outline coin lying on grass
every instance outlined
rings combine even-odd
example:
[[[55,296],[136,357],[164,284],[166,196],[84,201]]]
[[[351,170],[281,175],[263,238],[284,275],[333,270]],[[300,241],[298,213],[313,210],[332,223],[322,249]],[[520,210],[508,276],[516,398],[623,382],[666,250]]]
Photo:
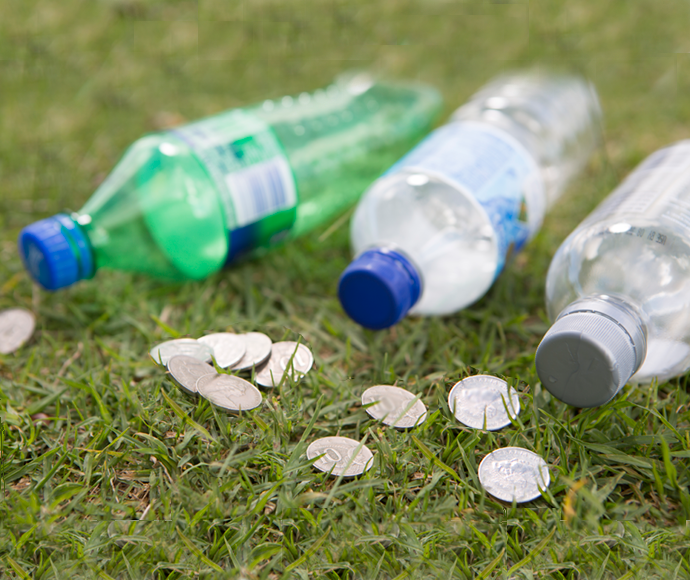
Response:
[[[305,345],[296,342],[289,341],[273,343],[270,357],[266,363],[258,369],[255,378],[257,384],[264,387],[274,387],[279,385],[287,372],[294,380],[298,380],[311,369],[314,361],[312,353]]]
[[[30,311],[20,308],[11,308],[0,312],[0,354],[9,354],[15,351],[20,347],[32,336],[35,326],[35,317]]]
[[[201,343],[211,347],[217,365],[222,368],[227,368],[231,367],[240,361],[246,352],[246,344],[242,336],[226,332],[208,334],[197,339]]]
[[[259,332],[251,332],[239,335],[245,343],[246,351],[242,359],[232,366],[230,370],[237,371],[246,371],[258,366],[265,362],[271,354],[272,348],[272,340],[266,335]]]
[[[260,406],[263,399],[260,391],[253,385],[247,381],[234,375],[218,374],[209,374],[199,378],[196,385],[198,394],[204,397],[216,406],[233,413],[254,409]]]
[[[425,405],[412,393],[402,388],[388,385],[378,385],[368,388],[362,395],[362,405],[370,405],[365,409],[369,415],[387,425],[402,429],[414,427],[425,421],[427,411]]]
[[[197,382],[199,378],[208,374],[217,375],[215,368],[208,364],[188,355],[175,355],[168,360],[167,367],[171,376],[179,387],[188,394],[193,395],[197,395]]]
[[[167,341],[159,344],[153,347],[150,351],[151,358],[158,364],[162,366],[166,366],[170,358],[177,355],[186,355],[194,357],[203,362],[210,362],[212,359],[213,351],[211,347],[191,338],[183,338]]]
[[[546,489],[550,483],[550,476],[547,464],[539,455],[527,449],[516,447],[504,447],[487,454],[481,462],[478,469],[479,480],[486,491],[497,499],[510,503],[514,502],[521,503],[531,501],[541,496],[541,490]]]
[[[520,411],[519,397],[514,388],[508,386],[505,380],[489,375],[476,375],[465,378],[454,385],[448,396],[448,406],[458,421],[469,427],[476,429],[498,430],[510,424]]]
[[[313,464],[316,468],[333,476],[341,476],[350,477],[362,474],[373,466],[373,453],[363,444],[355,457],[352,457],[361,443],[346,437],[333,436],[317,439],[308,446],[306,453],[309,460],[319,457]]]

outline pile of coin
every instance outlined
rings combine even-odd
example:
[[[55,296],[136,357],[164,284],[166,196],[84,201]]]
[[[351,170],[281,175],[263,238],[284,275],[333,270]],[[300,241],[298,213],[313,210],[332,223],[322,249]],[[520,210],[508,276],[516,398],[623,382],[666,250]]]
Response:
[[[151,358],[158,364],[166,368],[175,382],[182,391],[191,396],[202,396],[218,407],[230,413],[252,410],[260,406],[263,399],[260,391],[249,381],[233,374],[218,373],[210,363],[214,361],[217,366],[232,372],[255,372],[254,379],[258,385],[268,388],[279,386],[286,375],[297,381],[313,367],[313,355],[305,345],[290,341],[273,343],[266,334],[255,332],[236,334],[223,332],[206,335],[198,339],[185,338],[171,340],[154,346],[150,351]]]
[[[35,327],[35,317],[30,311],[20,308],[12,308],[0,311],[0,354],[9,354],[15,351],[31,338]]]

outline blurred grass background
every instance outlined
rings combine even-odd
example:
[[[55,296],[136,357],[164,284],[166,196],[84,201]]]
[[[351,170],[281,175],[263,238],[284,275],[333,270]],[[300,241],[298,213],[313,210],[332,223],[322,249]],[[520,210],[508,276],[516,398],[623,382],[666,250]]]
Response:
[[[690,453],[688,377],[625,391],[603,408],[578,412],[548,397],[534,371],[533,352],[547,327],[543,304],[543,277],[557,245],[635,165],[657,148],[690,135],[690,3],[686,0],[539,1],[185,0],[0,1],[0,308],[23,305],[38,314],[35,339],[14,355],[0,356],[0,467],[3,498],[0,508],[0,571],[6,578],[216,577],[239,578],[690,578]],[[482,84],[503,70],[540,63],[586,75],[597,86],[603,106],[602,149],[551,214],[534,242],[512,262],[488,295],[471,309],[443,319],[409,319],[385,333],[364,332],[344,316],[335,297],[336,280],[349,259],[347,224],[324,228],[257,261],[249,262],[199,283],[172,285],[129,274],[100,272],[96,279],[54,295],[35,289],[23,272],[14,244],[21,226],[64,209],[78,209],[111,169],[127,145],[143,134],[234,107],[326,86],[343,69],[368,69],[393,77],[421,79],[440,88],[447,102],[443,120]],[[316,367],[302,383],[267,394],[264,408],[241,418],[223,417],[206,404],[187,401],[146,357],[151,344],[175,336],[226,330],[264,331],[274,339],[302,336],[315,353]],[[523,410],[517,424],[498,433],[471,432],[450,419],[445,397],[456,380],[477,371],[506,376],[519,388]],[[552,467],[552,485],[546,497],[521,507],[504,506],[484,494],[475,471],[485,453],[505,444],[535,449]],[[427,422],[412,433],[398,433],[371,422],[357,403],[367,385],[396,382],[422,396],[431,413]],[[359,480],[336,482],[312,471],[303,453],[314,437],[336,434],[364,439],[376,455],[376,466]]]

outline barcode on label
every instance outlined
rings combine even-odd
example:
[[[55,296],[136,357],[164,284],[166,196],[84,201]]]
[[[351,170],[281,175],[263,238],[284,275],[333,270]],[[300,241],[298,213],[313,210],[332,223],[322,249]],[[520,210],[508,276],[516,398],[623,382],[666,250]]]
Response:
[[[243,227],[268,215],[296,206],[296,190],[293,175],[287,161],[284,157],[274,157],[241,170],[232,172],[224,176],[234,207],[237,227]]]

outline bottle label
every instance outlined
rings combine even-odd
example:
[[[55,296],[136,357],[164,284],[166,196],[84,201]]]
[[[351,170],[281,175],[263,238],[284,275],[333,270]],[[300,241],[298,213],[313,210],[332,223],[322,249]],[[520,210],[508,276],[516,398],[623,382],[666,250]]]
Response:
[[[516,139],[501,130],[486,124],[462,121],[449,123],[436,130],[405,157],[390,169],[388,174],[405,168],[435,175],[450,182],[476,201],[484,211],[494,230],[499,251],[496,275],[500,273],[508,256],[517,251],[537,232],[542,222],[546,205],[545,193],[539,168],[530,154]]]
[[[283,148],[269,125],[257,117],[241,109],[234,109],[171,131],[174,135],[188,144],[204,164],[213,179],[220,194],[230,238],[229,263],[238,255],[261,245],[270,244],[286,234],[296,218],[297,192],[294,177]]]

